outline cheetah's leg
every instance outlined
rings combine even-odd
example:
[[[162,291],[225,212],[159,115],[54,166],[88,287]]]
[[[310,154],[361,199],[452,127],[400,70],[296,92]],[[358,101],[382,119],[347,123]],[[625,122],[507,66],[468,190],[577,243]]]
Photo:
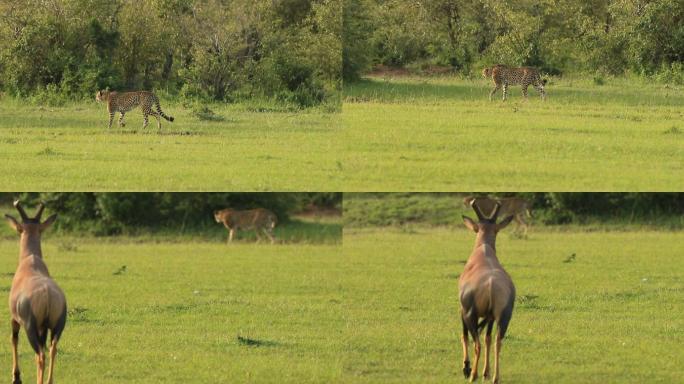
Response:
[[[153,111],[151,111],[150,114],[156,117],[158,124],[158,130],[161,131],[161,120],[159,114]]]
[[[145,128],[147,127],[149,122],[148,119],[148,114],[144,112],[143,114],[144,118],[143,129],[147,129]]]
[[[273,244],[275,243],[275,238],[273,234],[273,229],[271,228],[264,228],[262,229],[264,233],[269,239],[272,245]]]
[[[536,90],[540,93],[542,101],[545,101],[545,93],[544,86],[542,85],[535,84],[534,86]]]
[[[489,98],[490,101],[492,101],[493,95],[499,90],[500,86],[500,84],[495,84],[495,86],[490,93]]]
[[[503,90],[502,88],[503,94],[503,100],[505,101],[507,96],[508,88],[508,84],[506,83],[503,84]]]
[[[522,86],[522,93],[525,100],[527,100],[528,96],[528,86],[530,85],[525,84],[523,85]]]
[[[114,117],[114,113],[111,113],[110,111],[109,116],[109,120],[108,129],[112,129],[111,128],[113,121]]]
[[[119,125],[119,127],[124,127],[125,125],[124,117],[125,113],[124,112],[120,112]]]

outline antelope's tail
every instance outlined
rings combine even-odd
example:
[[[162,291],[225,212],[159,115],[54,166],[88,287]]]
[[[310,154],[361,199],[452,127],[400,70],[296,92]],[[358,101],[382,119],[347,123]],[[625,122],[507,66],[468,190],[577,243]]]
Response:
[[[39,354],[41,349],[45,347],[47,336],[47,330],[45,327],[41,335],[41,328],[37,321],[36,317],[32,312],[29,316],[28,322],[25,325],[25,329],[28,340],[32,348],[36,354]]]

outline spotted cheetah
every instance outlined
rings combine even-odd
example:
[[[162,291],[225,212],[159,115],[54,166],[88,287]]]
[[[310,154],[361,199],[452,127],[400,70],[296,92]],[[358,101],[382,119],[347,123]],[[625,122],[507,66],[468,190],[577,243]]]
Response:
[[[493,96],[499,88],[503,88],[503,100],[506,100],[508,85],[521,85],[523,95],[527,100],[527,89],[530,84],[540,93],[542,100],[545,100],[545,92],[544,87],[546,83],[546,79],[542,79],[538,69],[531,67],[521,67],[515,68],[499,64],[489,68],[484,68],[482,72],[483,77],[488,78],[492,78],[495,86],[490,93],[489,98],[491,102]]]
[[[158,129],[161,130],[161,125],[160,116],[173,123],[174,118],[165,114],[161,109],[159,99],[152,92],[144,91],[139,91],[119,93],[112,91],[102,90],[97,92],[96,97],[96,101],[101,102],[106,101],[109,115],[109,123],[108,128],[111,128],[114,116],[116,112],[120,112],[119,125],[121,127],[125,126],[124,117],[125,113],[140,105],[144,118],[143,129],[147,127],[149,115],[155,116],[158,122]],[[156,110],[152,109],[156,106]]]
[[[229,208],[213,212],[216,223],[223,223],[225,227],[229,230],[228,242],[232,242],[234,235],[238,229],[245,230],[254,230],[257,237],[257,241],[261,241],[260,232],[262,232],[270,239],[271,243],[275,243],[275,238],[273,234],[273,230],[277,224],[278,220],[276,215],[272,212],[263,208],[259,208],[248,210],[235,210]]]

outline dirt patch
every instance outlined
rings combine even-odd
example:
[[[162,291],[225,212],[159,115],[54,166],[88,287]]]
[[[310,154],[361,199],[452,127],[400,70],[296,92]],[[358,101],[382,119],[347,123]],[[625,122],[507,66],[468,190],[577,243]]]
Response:
[[[338,208],[330,207],[320,207],[312,205],[309,205],[301,211],[292,215],[295,217],[307,218],[336,217],[342,217],[342,210]]]

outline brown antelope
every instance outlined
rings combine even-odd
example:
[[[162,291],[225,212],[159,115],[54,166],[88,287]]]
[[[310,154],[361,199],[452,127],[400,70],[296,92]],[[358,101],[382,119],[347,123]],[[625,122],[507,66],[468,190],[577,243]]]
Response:
[[[26,332],[29,342],[36,354],[37,372],[37,383],[42,384],[45,365],[45,352],[48,329],[51,333],[49,352],[48,384],[53,383],[53,372],[57,350],[57,344],[65,326],[67,313],[65,295],[59,287],[50,276],[46,265],[43,260],[41,248],[41,233],[49,227],[55,220],[58,215],[53,215],[41,223],[41,216],[45,205],[41,203],[34,218],[29,218],[18,200],[13,203],[23,220],[20,224],[13,216],[5,215],[11,227],[20,234],[20,253],[19,264],[13,278],[9,300],[12,330],[13,384],[21,384],[17,349],[19,330],[23,326]]]
[[[496,221],[502,204],[497,202],[490,217],[485,217],[477,204],[473,202],[472,207],[477,215],[479,223],[475,222],[467,216],[463,216],[464,224],[477,234],[474,248],[459,279],[459,289],[460,309],[463,328],[462,343],[464,357],[463,364],[463,373],[466,378],[470,377],[470,382],[474,382],[478,375],[478,366],[480,354],[480,344],[479,333],[483,327],[487,326],[485,338],[485,359],[483,373],[484,378],[489,378],[489,359],[492,329],[495,321],[497,326],[494,365],[493,383],[499,383],[499,358],[502,342],[512,315],[515,297],[515,288],[510,277],[500,264],[496,256],[496,236],[499,231],[511,222],[514,216],[508,216],[497,225]],[[474,363],[471,371],[468,350],[468,332],[472,336],[474,343]],[[479,319],[483,320],[478,324]]]
[[[217,223],[223,223],[229,232],[228,239],[231,243],[238,229],[249,230],[254,230],[257,238],[257,243],[261,240],[260,233],[262,232],[270,239],[271,243],[275,243],[275,238],[273,234],[273,230],[277,223],[277,216],[272,212],[263,208],[258,208],[249,210],[239,210],[227,209],[219,210],[214,212],[214,218]]]
[[[497,202],[501,203],[501,210],[499,214],[503,216],[513,215],[516,225],[516,231],[523,230],[524,236],[526,236],[529,228],[529,224],[526,219],[526,216],[532,218],[531,210],[532,206],[530,202],[524,199],[515,197],[496,199],[485,197],[475,197],[469,196],[464,198],[463,202],[465,207],[471,207],[471,203],[475,201],[485,215],[492,212],[494,207]]]

